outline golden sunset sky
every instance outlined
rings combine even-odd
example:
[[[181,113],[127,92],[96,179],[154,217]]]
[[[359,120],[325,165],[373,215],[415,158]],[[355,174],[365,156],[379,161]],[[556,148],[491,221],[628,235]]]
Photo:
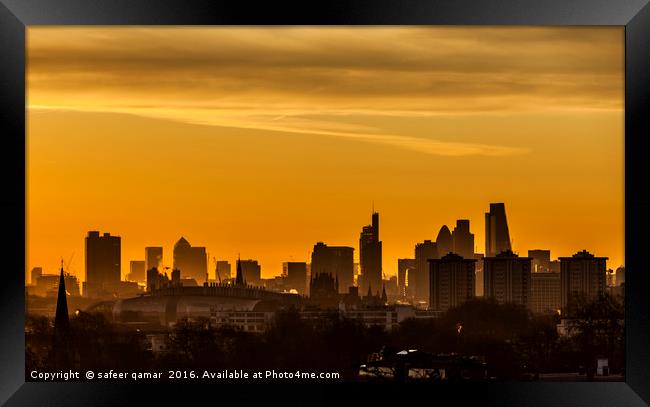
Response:
[[[81,27],[29,27],[27,33],[27,270],[39,265],[51,274],[74,253],[71,271],[84,279],[84,237],[90,229],[122,236],[122,274],[127,275],[130,260],[144,259],[144,246],[163,246],[166,266],[172,264],[172,245],[182,236],[219,259],[254,258],[260,261],[264,278],[280,274],[282,261],[308,261],[314,243],[354,246],[357,259],[360,228],[370,222],[372,203],[379,212],[385,275],[396,274],[398,258],[413,256],[415,243],[435,237],[443,223],[453,229],[456,218],[470,219],[478,252],[484,253],[484,215],[491,202],[505,202],[514,250],[525,256],[528,249],[551,249],[552,259],[584,249],[609,258],[608,267],[624,265],[624,28],[460,27]]]

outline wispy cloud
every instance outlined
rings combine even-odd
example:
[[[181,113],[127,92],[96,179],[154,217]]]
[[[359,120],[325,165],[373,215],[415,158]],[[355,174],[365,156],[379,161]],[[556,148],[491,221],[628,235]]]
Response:
[[[33,27],[28,31],[28,105],[92,111],[112,111],[206,125],[237,127],[357,139],[430,154],[451,156],[472,155],[503,156],[527,153],[527,148],[470,143],[427,129],[396,134],[379,126],[351,124],[341,118],[359,115],[406,118],[467,115],[509,115],[534,112],[574,112],[623,111],[623,32],[622,28],[402,27],[311,28],[307,27],[141,28],[82,27],[66,28]],[[316,115],[328,120],[313,120]]]
[[[288,116],[250,115],[250,112],[226,112],[184,109],[167,109],[163,110],[148,108],[133,108],[129,109],[119,108],[48,106],[29,106],[32,111],[73,111],[82,112],[134,114],[139,116],[201,125],[212,126],[241,128],[299,134],[318,135],[342,138],[386,145],[425,154],[441,156],[510,156],[530,153],[530,149],[526,148],[473,143],[452,142],[427,138],[381,133],[379,129],[368,126],[334,122],[311,120],[303,118]]]

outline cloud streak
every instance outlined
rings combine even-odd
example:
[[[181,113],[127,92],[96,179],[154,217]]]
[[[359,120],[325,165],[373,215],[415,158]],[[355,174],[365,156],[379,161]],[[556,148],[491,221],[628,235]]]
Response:
[[[396,134],[374,126],[354,127],[337,121],[337,117],[356,115],[407,117],[491,114],[512,114],[536,112],[621,111],[623,104],[623,30],[619,28],[409,27],[310,27],[137,28],[83,27],[63,28],[33,27],[28,31],[28,105],[94,111],[112,111],[203,124],[351,138],[438,155],[477,155],[498,156],[526,154],[527,148],[435,140],[425,128],[420,134]],[[306,116],[328,117],[318,123]]]

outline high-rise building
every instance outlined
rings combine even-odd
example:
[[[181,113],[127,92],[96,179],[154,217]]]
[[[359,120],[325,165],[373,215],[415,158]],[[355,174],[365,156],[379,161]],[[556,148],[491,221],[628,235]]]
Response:
[[[409,274],[409,290],[411,289],[411,285],[413,282],[415,299],[417,301],[424,301],[429,304],[429,265],[428,260],[440,258],[436,243],[426,239],[424,242],[416,244],[415,249],[415,279],[411,280]]]
[[[561,284],[560,273],[544,272],[533,272],[531,275],[531,292],[530,309],[533,313],[542,314],[553,313],[560,309],[561,305]]]
[[[546,273],[551,271],[550,250],[534,249],[536,250],[528,250],[528,255],[532,260],[532,272],[542,272]]]
[[[145,267],[145,261],[132,260],[130,263],[130,272],[127,276],[127,281],[143,282],[146,280]]]
[[[162,271],[163,263],[163,247],[145,247],[145,270],[149,270],[154,267]]]
[[[221,281],[230,279],[231,277],[231,265],[228,261],[222,260],[220,260],[216,262],[216,271],[218,275],[214,277],[221,280]]]
[[[169,286],[170,282],[169,278],[166,273],[161,273],[156,267],[152,267],[145,272],[147,277],[146,282],[146,289],[149,293],[154,290],[164,288]]]
[[[398,259],[398,269],[397,282],[398,298],[407,298],[407,282],[408,274],[409,270],[414,270],[416,264],[414,259]]]
[[[379,213],[373,212],[371,225],[364,226],[360,235],[359,246],[361,282],[360,286],[362,292],[366,292],[369,288],[374,292],[381,293],[382,277],[382,243],[379,239]],[[344,283],[340,279],[339,283]],[[347,286],[343,288],[347,291]]]
[[[607,257],[597,257],[584,250],[569,257],[560,257],[561,275],[561,297],[562,312],[571,314],[576,300],[582,299],[587,300],[593,300],[604,294],[606,286],[606,263]]]
[[[85,239],[85,266],[86,278],[84,295],[92,297],[97,295],[104,290],[105,285],[118,284],[121,279],[121,238],[118,236],[111,236],[110,233],[104,233],[101,237],[98,231],[90,231]]]
[[[173,257],[173,268],[180,270],[184,278],[194,279],[199,285],[208,280],[207,269],[207,256],[205,247],[192,247],[188,241],[182,236],[174,246]]]
[[[485,257],[493,257],[502,252],[512,250],[504,203],[490,203],[490,211],[485,214],[485,223],[486,231],[485,235],[486,245]]]
[[[328,309],[337,308],[341,299],[339,281],[331,272],[317,272],[312,277],[310,281],[310,303],[324,309]]]
[[[307,264],[304,262],[287,262],[287,270],[285,284],[285,289],[294,289],[301,295],[306,295],[307,291]]]
[[[549,272],[558,273],[560,273],[561,269],[559,260],[551,260],[549,264]]]
[[[257,260],[248,259],[244,260],[239,260],[239,266],[241,267],[243,280],[244,280],[245,284],[250,285],[257,286],[261,286],[261,267]]]
[[[465,259],[458,255],[453,253],[449,253],[439,259],[429,259],[430,273],[429,285],[430,295],[429,308],[432,310],[443,311],[460,306],[461,304],[475,296],[475,259]]]
[[[484,273],[483,262],[484,254],[480,253],[475,253],[473,257],[477,260],[476,265],[476,296],[479,297],[484,297]]]
[[[451,233],[449,229],[445,224],[440,229],[436,239],[437,250],[439,255],[441,257],[453,251],[453,241]]]
[[[615,276],[615,283],[618,287],[619,286],[625,283],[625,267],[621,266],[616,269]]]
[[[474,235],[470,231],[470,221],[465,219],[460,219],[456,221],[456,225],[451,234],[452,242],[452,251],[466,259],[470,259],[474,257],[474,241],[475,243]]]
[[[331,273],[338,282],[340,293],[347,293],[350,286],[353,286],[353,256],[354,248],[341,246],[329,246],[319,241],[314,247],[311,257],[311,278],[316,280],[316,275],[322,273]]]
[[[530,281],[531,275],[531,258],[527,257],[521,257],[509,250],[500,253],[493,257],[486,257],[483,259],[484,263],[484,296],[487,298],[494,298],[499,304],[512,303],[529,307],[531,285]]]
[[[38,281],[38,280],[43,274],[43,272],[42,267],[33,267],[31,271],[30,280],[30,281],[32,285],[36,285]]]

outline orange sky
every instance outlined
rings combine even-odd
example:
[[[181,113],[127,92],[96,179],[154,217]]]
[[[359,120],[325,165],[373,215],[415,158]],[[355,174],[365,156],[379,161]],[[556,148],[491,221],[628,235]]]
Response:
[[[522,256],[530,249],[551,249],[553,259],[584,249],[609,258],[609,268],[624,264],[623,154],[624,150],[623,80],[624,28],[408,27],[209,27],[30,27],[28,31],[27,194],[27,266],[55,272],[61,260],[74,256],[70,270],[84,279],[84,237],[89,229],[122,236],[122,275],[127,274],[130,260],[143,259],[145,245],[164,245],[164,263],[172,265],[172,246],[181,235],[219,259],[254,258],[260,261],[264,278],[280,273],[282,261],[307,261],[315,242],[353,246],[357,259],[360,227],[369,223],[372,203],[380,213],[384,273],[396,274],[397,258],[413,256],[414,243],[435,238],[443,223],[452,229],[457,218],[469,218],[479,252],[484,252],[484,213],[492,202],[505,202],[513,246]]]

